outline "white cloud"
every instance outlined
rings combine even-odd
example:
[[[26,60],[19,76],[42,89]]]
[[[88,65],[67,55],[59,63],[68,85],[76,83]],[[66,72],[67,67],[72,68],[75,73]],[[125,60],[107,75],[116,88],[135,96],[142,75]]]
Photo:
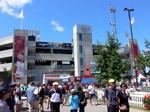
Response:
[[[53,25],[56,31],[63,32],[64,32],[64,27],[63,27],[57,22],[53,20],[51,21],[51,25]]]
[[[9,15],[13,16],[17,18],[19,17],[19,15],[20,11],[18,14],[17,10],[22,8],[27,4],[32,3],[32,0],[0,0],[0,9],[2,13],[7,13]]]

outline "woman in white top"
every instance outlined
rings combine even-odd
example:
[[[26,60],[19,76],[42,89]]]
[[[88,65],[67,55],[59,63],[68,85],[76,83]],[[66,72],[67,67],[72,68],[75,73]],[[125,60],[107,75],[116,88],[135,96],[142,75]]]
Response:
[[[16,67],[15,65],[14,70],[16,69],[16,70],[14,74],[14,79],[23,79],[24,77],[24,52],[22,51],[21,50],[18,54],[17,59],[18,57],[18,61],[16,63]]]

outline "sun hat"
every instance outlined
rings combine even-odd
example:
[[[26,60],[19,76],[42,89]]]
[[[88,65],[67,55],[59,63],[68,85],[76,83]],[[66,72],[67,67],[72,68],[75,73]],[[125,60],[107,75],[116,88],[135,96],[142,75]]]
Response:
[[[110,83],[112,83],[116,81],[114,79],[110,79],[109,82]]]

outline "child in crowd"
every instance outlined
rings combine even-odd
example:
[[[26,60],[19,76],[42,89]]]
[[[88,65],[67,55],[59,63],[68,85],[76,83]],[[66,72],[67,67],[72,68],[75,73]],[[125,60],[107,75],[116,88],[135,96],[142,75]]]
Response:
[[[79,107],[80,100],[75,89],[72,89],[71,92],[71,96],[69,97],[70,111],[71,112],[77,112],[77,111]]]

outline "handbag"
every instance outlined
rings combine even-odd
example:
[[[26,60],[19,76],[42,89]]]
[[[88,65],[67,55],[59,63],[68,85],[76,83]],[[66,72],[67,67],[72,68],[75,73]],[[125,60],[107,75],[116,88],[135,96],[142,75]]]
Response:
[[[33,93],[34,95],[38,95],[39,93],[39,92],[38,88],[36,88]]]
[[[82,103],[81,101],[81,105],[83,106],[86,106],[87,104],[87,99],[85,97]]]
[[[126,111],[127,110],[127,106],[123,104],[119,107],[119,108],[121,112]]]

